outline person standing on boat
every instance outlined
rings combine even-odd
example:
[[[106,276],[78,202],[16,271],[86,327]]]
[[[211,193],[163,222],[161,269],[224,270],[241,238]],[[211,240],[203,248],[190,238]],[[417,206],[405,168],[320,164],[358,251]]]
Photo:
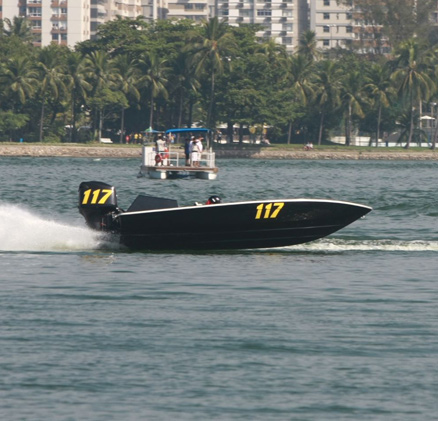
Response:
[[[191,142],[190,138],[187,137],[185,140],[184,144],[185,160],[185,164],[186,166],[190,166],[190,156]]]
[[[157,140],[156,143],[156,153],[155,160],[158,166],[158,164],[164,165],[163,164],[163,160],[165,152],[166,147],[166,143],[163,139],[162,135],[159,135]]]
[[[200,167],[200,163],[201,155],[203,150],[203,146],[201,140],[203,138],[197,138],[192,142],[191,153],[191,162],[193,167]]]

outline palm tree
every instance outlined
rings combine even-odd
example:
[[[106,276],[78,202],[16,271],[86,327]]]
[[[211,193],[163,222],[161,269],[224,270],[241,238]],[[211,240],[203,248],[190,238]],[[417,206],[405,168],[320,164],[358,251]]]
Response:
[[[15,36],[20,39],[24,42],[28,42],[32,41],[32,35],[31,28],[27,19],[23,17],[14,16],[12,21],[7,18],[4,19],[7,29],[5,28],[3,29],[5,34],[9,37]]]
[[[86,80],[86,76],[89,70],[87,68],[87,62],[78,52],[72,52],[67,56],[66,67],[66,72],[67,82],[71,95],[71,122],[70,141],[76,141],[76,118],[78,109],[80,105],[85,103],[88,93],[92,87],[90,83]]]
[[[363,83],[361,71],[357,70],[351,70],[346,73],[342,79],[342,85],[340,97],[341,105],[344,110],[345,136],[345,143],[348,147],[351,143],[352,123],[352,117],[357,116],[363,119],[364,115],[362,107],[364,101],[363,96]]]
[[[378,141],[380,137],[380,129],[382,112],[382,108],[387,107],[390,105],[391,96],[395,94],[394,88],[390,78],[391,76],[389,67],[380,65],[376,63],[373,63],[366,73],[364,89],[370,92],[371,96],[374,100],[374,103],[377,108],[378,116],[377,114],[376,137],[376,148],[378,145]],[[370,140],[370,147],[371,145],[371,138]]]
[[[119,55],[114,60],[114,64],[116,72],[116,85],[118,88],[126,97],[131,96],[137,101],[140,99],[140,94],[136,86],[138,79],[138,70],[135,65],[135,61],[126,55]],[[121,104],[121,118],[120,137],[119,142],[122,143],[123,136],[125,129],[124,124],[125,108],[126,110],[125,104]]]
[[[297,54],[290,57],[288,61],[287,70],[287,80],[288,90],[290,91],[293,105],[295,108],[295,104],[300,105],[305,105],[307,101],[313,94],[313,88],[311,80],[313,64],[313,62],[303,55]],[[287,143],[290,144],[292,133],[292,116],[289,117],[288,139]]]
[[[38,73],[34,65],[31,57],[25,56],[13,56],[0,66],[0,84],[5,98],[12,98],[13,106],[16,112],[19,104],[23,105],[30,98],[35,94],[38,81]]]
[[[410,39],[400,44],[396,52],[396,58],[395,62],[397,67],[392,76],[392,78],[396,84],[397,91],[400,97],[406,101],[410,115],[410,126],[409,134],[405,148],[409,148],[412,138],[414,130],[414,126],[415,104],[428,99],[435,89],[435,85],[430,76],[426,52],[429,53],[423,47],[417,39]]]
[[[199,81],[195,74],[195,70],[191,62],[189,54],[187,51],[182,51],[178,56],[175,61],[173,78],[176,83],[176,90],[178,97],[179,104],[178,107],[178,121],[177,126],[181,128],[183,113],[184,99],[189,97],[199,89]]]
[[[322,55],[321,50],[317,48],[316,32],[309,30],[302,33],[299,42],[297,53],[304,56],[311,61],[315,61],[319,59]]]
[[[257,52],[263,54],[266,58],[270,64],[276,63],[278,61],[285,60],[287,57],[287,53],[284,45],[279,44],[273,38],[269,38],[257,46]]]
[[[101,137],[104,117],[103,116],[105,106],[113,102],[112,89],[116,77],[115,75],[113,63],[107,53],[103,51],[95,51],[86,56],[87,79],[92,85],[92,90],[88,97],[88,101],[97,113],[97,135],[95,126],[95,135],[99,140]]]
[[[397,124],[401,129],[399,137],[396,144],[402,144],[403,141],[408,138],[410,132],[411,118],[411,114],[409,111],[402,113],[399,117]],[[419,114],[418,110],[414,110],[414,127],[412,133],[412,141],[417,142],[420,146],[422,141],[427,141],[427,136],[426,132],[419,127],[420,120],[419,119]]]
[[[42,102],[41,107],[40,130],[39,137],[40,143],[43,139],[44,116],[46,99],[50,95],[50,99],[58,100],[63,93],[66,92],[66,87],[65,68],[64,63],[61,62],[59,53],[60,51],[58,46],[51,46],[43,48],[40,52],[39,59],[37,66],[40,72],[41,83],[40,87],[41,99]]]
[[[318,140],[318,145],[321,145],[325,119],[328,112],[335,109],[339,106],[341,87],[340,79],[342,75],[342,70],[336,61],[329,60],[325,60],[318,63],[316,67],[317,71],[314,75],[314,85],[316,86],[315,95],[315,103],[319,111],[320,116]]]
[[[201,34],[194,38],[194,44],[190,47],[193,53],[193,59],[196,64],[196,74],[198,75],[209,70],[210,74],[210,97],[206,123],[208,128],[213,126],[213,110],[215,99],[215,86],[216,76],[224,73],[224,62],[228,63],[233,53],[236,46],[235,40],[226,22],[214,17],[202,23]]]
[[[153,52],[150,52],[143,56],[138,62],[140,70],[143,74],[139,79],[139,84],[149,88],[150,100],[149,127],[153,127],[154,107],[155,99],[160,93],[166,98],[169,96],[166,88],[167,81],[167,74],[170,69],[166,66],[167,60],[159,58],[157,54]]]

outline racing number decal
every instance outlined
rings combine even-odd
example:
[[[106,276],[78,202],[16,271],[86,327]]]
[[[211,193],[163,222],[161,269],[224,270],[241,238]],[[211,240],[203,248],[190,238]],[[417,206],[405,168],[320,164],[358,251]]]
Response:
[[[256,214],[255,219],[261,219],[276,218],[281,210],[284,206],[284,203],[280,202],[279,203],[275,203],[261,204],[257,206],[257,210]]]
[[[96,204],[96,203],[101,205],[105,204],[107,200],[111,197],[113,191],[110,189],[97,189],[95,190],[89,189],[84,192],[82,204],[84,205],[89,204]],[[91,201],[90,199],[91,196]]]

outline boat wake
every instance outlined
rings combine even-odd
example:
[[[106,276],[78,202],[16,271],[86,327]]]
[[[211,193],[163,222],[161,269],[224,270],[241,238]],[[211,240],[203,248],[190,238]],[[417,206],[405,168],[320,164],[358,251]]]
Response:
[[[332,253],[348,251],[379,251],[396,252],[400,251],[407,252],[416,252],[427,251],[438,252],[438,241],[431,241],[413,240],[409,241],[386,239],[364,240],[350,240],[330,238],[326,238],[315,242],[296,246],[284,247],[283,250],[306,251],[323,252]]]
[[[47,252],[54,251],[58,252],[96,249],[101,247],[104,241],[101,235],[87,228],[77,227],[40,216],[20,206],[8,204],[0,204],[0,251],[42,251]]]

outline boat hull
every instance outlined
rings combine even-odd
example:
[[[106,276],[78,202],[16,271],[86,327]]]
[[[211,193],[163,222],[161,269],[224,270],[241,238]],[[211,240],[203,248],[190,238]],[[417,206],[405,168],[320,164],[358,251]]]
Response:
[[[142,250],[222,250],[280,247],[310,242],[331,234],[348,225],[368,213],[372,209],[366,206],[348,202],[326,200],[288,199],[287,200],[240,202],[236,203],[186,207],[123,213],[118,216],[120,227],[120,242],[131,249]]]
[[[140,171],[140,176],[148,175],[152,179],[159,179],[163,180],[167,179],[196,178],[206,180],[214,180],[217,178],[218,168],[210,168],[202,167],[198,168],[190,167],[161,166],[141,166]]]

